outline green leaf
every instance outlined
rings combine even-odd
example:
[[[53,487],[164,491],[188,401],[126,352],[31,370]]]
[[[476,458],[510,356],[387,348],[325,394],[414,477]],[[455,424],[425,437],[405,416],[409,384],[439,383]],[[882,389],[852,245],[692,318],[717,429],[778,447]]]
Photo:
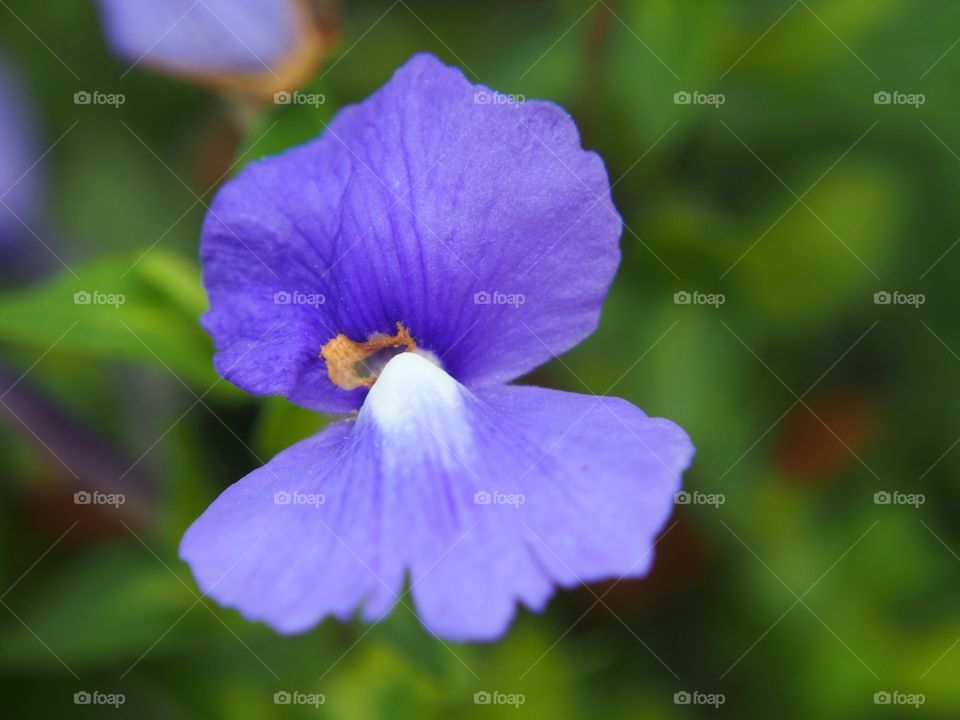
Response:
[[[186,587],[146,549],[138,545],[104,547],[74,559],[73,563],[44,582],[29,605],[21,597],[30,593],[20,586],[6,600],[29,630],[11,615],[0,633],[0,643],[4,648],[0,661],[0,666],[21,672],[27,669],[60,671],[62,666],[56,655],[75,673],[82,674],[82,669],[114,663],[133,662],[168,630],[196,599]],[[159,643],[152,652],[160,653],[174,643],[168,635],[165,643]],[[57,588],[56,592],[46,592],[50,588]]]
[[[198,316],[203,307],[203,294],[197,268],[165,250],[157,248],[150,251],[99,260],[64,273],[44,283],[0,296],[0,334],[6,342],[44,352],[53,347],[58,354],[68,353],[107,360],[129,360],[165,367],[202,392],[214,388],[222,393],[229,385],[219,381],[213,368],[211,342],[199,325]]]

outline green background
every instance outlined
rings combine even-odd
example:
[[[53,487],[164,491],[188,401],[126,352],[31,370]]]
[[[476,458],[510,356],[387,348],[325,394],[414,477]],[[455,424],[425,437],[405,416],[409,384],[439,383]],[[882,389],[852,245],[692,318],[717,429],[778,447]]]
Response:
[[[6,717],[100,716],[149,718],[384,717],[690,718],[695,717],[957,717],[960,713],[960,527],[958,520],[960,325],[957,321],[960,157],[960,4],[928,0],[643,0],[616,2],[342,2],[339,40],[307,89],[327,96],[322,108],[269,106],[257,113],[209,90],[113,58],[90,2],[7,0],[0,7],[0,43],[22,72],[35,110],[47,187],[40,235],[70,270],[38,248],[55,272],[41,279],[8,283],[0,296],[0,494],[0,695]],[[175,550],[183,530],[224,487],[326,421],[277,399],[252,398],[217,380],[198,317],[205,304],[196,257],[200,223],[217,178],[243,162],[315,137],[338,107],[364,98],[420,49],[430,51],[498,91],[554,100],[574,114],[586,145],[605,158],[625,225],[621,268],[595,336],[523,382],[621,397],[685,427],[699,450],[685,481],[688,490],[723,495],[724,504],[679,506],[660,541],[650,577],[559,592],[543,615],[522,612],[503,641],[484,646],[440,644],[403,607],[378,627],[327,622],[307,635],[287,639],[201,598]],[[119,510],[77,506],[72,493],[85,488],[126,493]],[[96,287],[127,295],[121,308],[73,305],[73,292]],[[75,707],[73,694],[81,690],[124,693],[121,709]],[[124,92],[122,108],[73,105],[75,91]],[[275,691],[323,693],[322,708],[274,705]],[[524,694],[522,707],[476,705],[477,691]],[[924,694],[921,708],[876,705],[874,694]],[[875,292],[922,293],[922,306],[876,304]],[[923,94],[921,106],[875,104],[880,91]],[[923,505],[876,504],[875,492],[922,493]],[[674,702],[682,691],[724,695],[720,708]],[[723,305],[677,304],[677,292],[721,293]],[[720,106],[674,103],[681,91],[724,95]],[[36,238],[24,237],[24,253],[38,251]]]

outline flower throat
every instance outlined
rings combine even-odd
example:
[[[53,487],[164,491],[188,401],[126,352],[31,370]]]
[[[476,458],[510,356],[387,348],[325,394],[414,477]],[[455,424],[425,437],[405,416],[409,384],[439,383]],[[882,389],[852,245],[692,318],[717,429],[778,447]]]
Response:
[[[329,379],[337,386],[347,390],[351,390],[362,387],[372,387],[383,368],[390,359],[401,352],[414,352],[417,348],[417,344],[403,324],[399,321],[396,326],[397,330],[395,335],[374,334],[366,342],[357,342],[341,333],[321,347],[320,356],[326,361]]]

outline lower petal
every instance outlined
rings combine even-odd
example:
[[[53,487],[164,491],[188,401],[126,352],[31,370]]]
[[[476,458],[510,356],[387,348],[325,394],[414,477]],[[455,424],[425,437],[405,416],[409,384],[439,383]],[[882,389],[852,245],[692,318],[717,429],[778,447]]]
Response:
[[[224,492],[187,532],[180,550],[206,594],[254,619],[264,620],[282,632],[306,631],[328,614],[344,619],[359,609],[367,620],[379,619],[400,599],[406,576],[420,619],[432,633],[456,640],[492,640],[505,633],[520,603],[533,610],[542,609],[555,589],[608,578],[643,576],[651,565],[654,540],[669,516],[682,474],[694,452],[686,433],[669,421],[649,417],[626,401],[530,387],[507,386],[470,392],[425,358],[405,352],[390,361],[369,394],[356,420],[340,423],[292,447]]]

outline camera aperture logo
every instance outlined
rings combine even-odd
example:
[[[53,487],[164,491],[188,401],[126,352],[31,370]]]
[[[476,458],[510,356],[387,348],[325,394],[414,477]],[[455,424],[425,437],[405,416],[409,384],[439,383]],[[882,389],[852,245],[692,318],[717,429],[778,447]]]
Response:
[[[272,698],[275,705],[293,705],[312,706],[316,708],[326,703],[325,695],[321,693],[306,693],[298,691],[277,691]]]
[[[474,494],[474,504],[479,505],[504,505],[511,506],[518,509],[521,505],[525,504],[526,499],[524,494],[520,493],[507,493],[496,491],[491,492],[487,491],[479,491]]]
[[[274,104],[279,105],[291,105],[310,106],[316,108],[326,103],[325,95],[321,93],[306,93],[299,91],[290,92],[284,91],[279,91],[274,94]]]
[[[925,495],[922,493],[905,493],[898,491],[879,491],[874,494],[873,499],[874,504],[879,505],[905,505],[917,508],[925,503]]]
[[[524,304],[526,300],[525,295],[518,293],[506,293],[498,291],[479,291],[473,294],[473,301],[475,305],[491,305],[495,306],[506,305],[511,306],[517,309]]]
[[[917,309],[925,303],[925,295],[921,293],[906,293],[899,291],[879,291],[874,294],[873,299],[875,305],[902,305],[911,306]]]
[[[675,305],[704,305],[711,306],[717,309],[726,302],[725,294],[719,293],[707,293],[696,291],[679,291],[674,294],[673,300]]]
[[[481,105],[514,106],[518,106],[526,101],[526,97],[521,94],[505,94],[490,90],[481,90],[474,93],[474,104]]]
[[[82,90],[75,93],[73,97],[73,101],[75,105],[87,105],[110,106],[116,109],[125,103],[126,99],[124,93],[106,93],[99,91],[88,91]]]
[[[325,495],[318,493],[306,493],[298,491],[278,491],[274,493],[274,505],[310,506],[318,508],[325,503]]]
[[[125,495],[121,493],[105,493],[98,491],[90,491],[82,490],[74,493],[73,500],[75,505],[86,505],[111,506],[117,508],[125,503]]]
[[[517,708],[525,703],[526,699],[524,693],[506,693],[498,691],[479,691],[474,694],[473,699],[474,704],[479,705],[505,705]]]
[[[106,305],[118,308],[126,303],[126,296],[122,293],[108,293],[95,290],[93,291],[79,291],[73,294],[73,303],[76,305],[96,305],[94,306]]]
[[[272,298],[275,305],[310,306],[317,308],[326,303],[326,297],[321,293],[306,293],[298,291],[277,291]]]
[[[84,691],[77,691],[72,698],[75,705],[86,705],[109,706],[117,708],[125,703],[125,695],[122,693],[106,693],[99,691]]]
[[[701,91],[687,91],[683,90],[674,93],[673,99],[674,105],[690,105],[711,106],[717,108],[724,104],[726,100],[725,95],[721,93],[705,93]]]
[[[924,94],[918,93],[906,93],[899,91],[877,91],[872,98],[875,105],[903,105],[918,108],[926,102],[926,98]]]
[[[718,493],[709,494],[698,491],[679,491],[674,496],[674,505],[706,505],[718,508],[725,503],[726,499],[724,494]]]
[[[722,693],[706,693],[699,691],[684,691],[679,691],[674,694],[674,704],[679,705],[689,705],[710,706],[718,708],[725,703],[725,695]]]
[[[874,694],[873,698],[874,704],[879,705],[913,706],[914,708],[918,708],[925,703],[925,695],[921,693],[906,693],[899,691],[879,691]]]

